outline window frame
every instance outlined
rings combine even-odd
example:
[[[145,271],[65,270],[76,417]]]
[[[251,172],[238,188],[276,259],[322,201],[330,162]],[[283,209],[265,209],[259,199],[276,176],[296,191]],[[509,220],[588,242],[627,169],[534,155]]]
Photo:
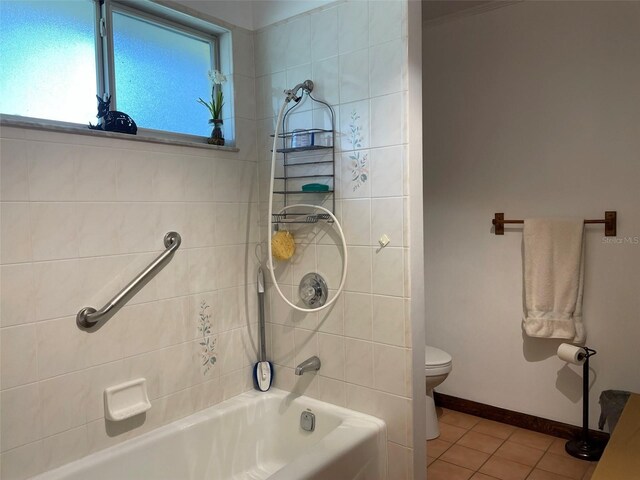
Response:
[[[102,82],[102,92],[109,94],[112,98],[112,108],[117,111],[117,84],[115,80],[115,56],[113,40],[113,13],[119,13],[157,25],[209,44],[210,48],[211,70],[220,70],[220,54],[219,50],[220,44],[219,36],[213,33],[195,29],[187,25],[153,13],[146,9],[142,9],[133,2],[110,0],[94,0],[99,4],[100,14],[98,21],[98,32],[101,43],[102,62],[98,68],[98,86]],[[105,35],[101,35],[100,31],[102,27],[99,25],[104,21]],[[172,134],[181,134],[178,132],[166,131]]]
[[[94,33],[96,72],[96,95],[102,96],[106,93],[112,97],[111,110],[117,110],[117,86],[115,82],[115,67],[112,24],[115,11],[180,33],[210,44],[212,69],[224,71],[231,76],[230,49],[231,30],[207,20],[169,6],[147,0],[91,0],[94,5]],[[86,124],[75,123],[62,120],[8,114],[0,112],[0,124],[23,126],[29,125],[35,127],[57,131],[66,130],[73,134],[72,130],[86,129]],[[138,126],[137,140],[159,141],[163,142],[174,140],[181,144],[194,143],[203,143],[210,148],[237,150],[231,141],[228,146],[222,147],[209,145],[201,141],[207,137],[167,130],[158,130]],[[223,118],[231,118],[233,111],[228,105],[233,105],[233,89],[230,84],[231,99],[226,101],[223,110]],[[134,136],[109,132],[119,138],[128,138]],[[89,133],[100,135],[102,130],[88,130]],[[230,50],[221,55],[221,45]],[[230,140],[235,136],[231,133]]]

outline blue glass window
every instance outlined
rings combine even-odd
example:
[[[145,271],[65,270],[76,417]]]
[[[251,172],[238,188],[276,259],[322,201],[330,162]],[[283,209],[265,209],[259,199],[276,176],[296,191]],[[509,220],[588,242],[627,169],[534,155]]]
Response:
[[[113,36],[117,108],[133,117],[139,127],[205,136],[210,134],[211,128],[208,124],[209,112],[197,102],[198,97],[209,98],[211,89],[207,74],[212,68],[212,46],[210,42],[141,18],[120,12],[113,12]]]
[[[0,56],[2,63],[0,70],[0,112],[10,114],[80,123],[95,122],[96,109],[95,8],[92,0],[59,1],[1,0],[0,5]]]

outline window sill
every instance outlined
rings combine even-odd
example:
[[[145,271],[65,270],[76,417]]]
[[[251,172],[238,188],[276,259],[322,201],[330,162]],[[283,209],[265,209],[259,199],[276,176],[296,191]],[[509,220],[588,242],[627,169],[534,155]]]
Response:
[[[217,146],[206,143],[206,138],[192,135],[167,133],[154,130],[138,129],[138,133],[134,135],[112,132],[107,132],[99,130],[91,130],[87,126],[71,123],[11,115],[2,114],[0,117],[0,125],[7,127],[23,128],[64,133],[84,135],[106,138],[112,138],[120,140],[124,140],[190,147],[229,152],[239,152],[238,147],[226,146]]]

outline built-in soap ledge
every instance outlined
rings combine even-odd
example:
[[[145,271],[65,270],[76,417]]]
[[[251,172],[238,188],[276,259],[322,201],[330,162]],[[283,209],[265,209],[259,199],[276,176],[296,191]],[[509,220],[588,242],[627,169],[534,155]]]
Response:
[[[105,417],[109,420],[114,421],[121,421],[145,412],[151,408],[151,404],[148,398],[145,378],[141,378],[106,388],[104,392]]]

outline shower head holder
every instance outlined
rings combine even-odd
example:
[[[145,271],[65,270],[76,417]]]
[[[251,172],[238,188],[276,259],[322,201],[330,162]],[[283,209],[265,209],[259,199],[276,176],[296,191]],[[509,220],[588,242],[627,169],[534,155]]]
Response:
[[[303,82],[297,85],[291,89],[288,89],[284,91],[286,98],[287,103],[292,100],[298,103],[301,99],[304,93],[309,93],[313,91],[314,85],[313,81],[308,79]],[[302,89],[302,94],[298,96],[298,92]]]

